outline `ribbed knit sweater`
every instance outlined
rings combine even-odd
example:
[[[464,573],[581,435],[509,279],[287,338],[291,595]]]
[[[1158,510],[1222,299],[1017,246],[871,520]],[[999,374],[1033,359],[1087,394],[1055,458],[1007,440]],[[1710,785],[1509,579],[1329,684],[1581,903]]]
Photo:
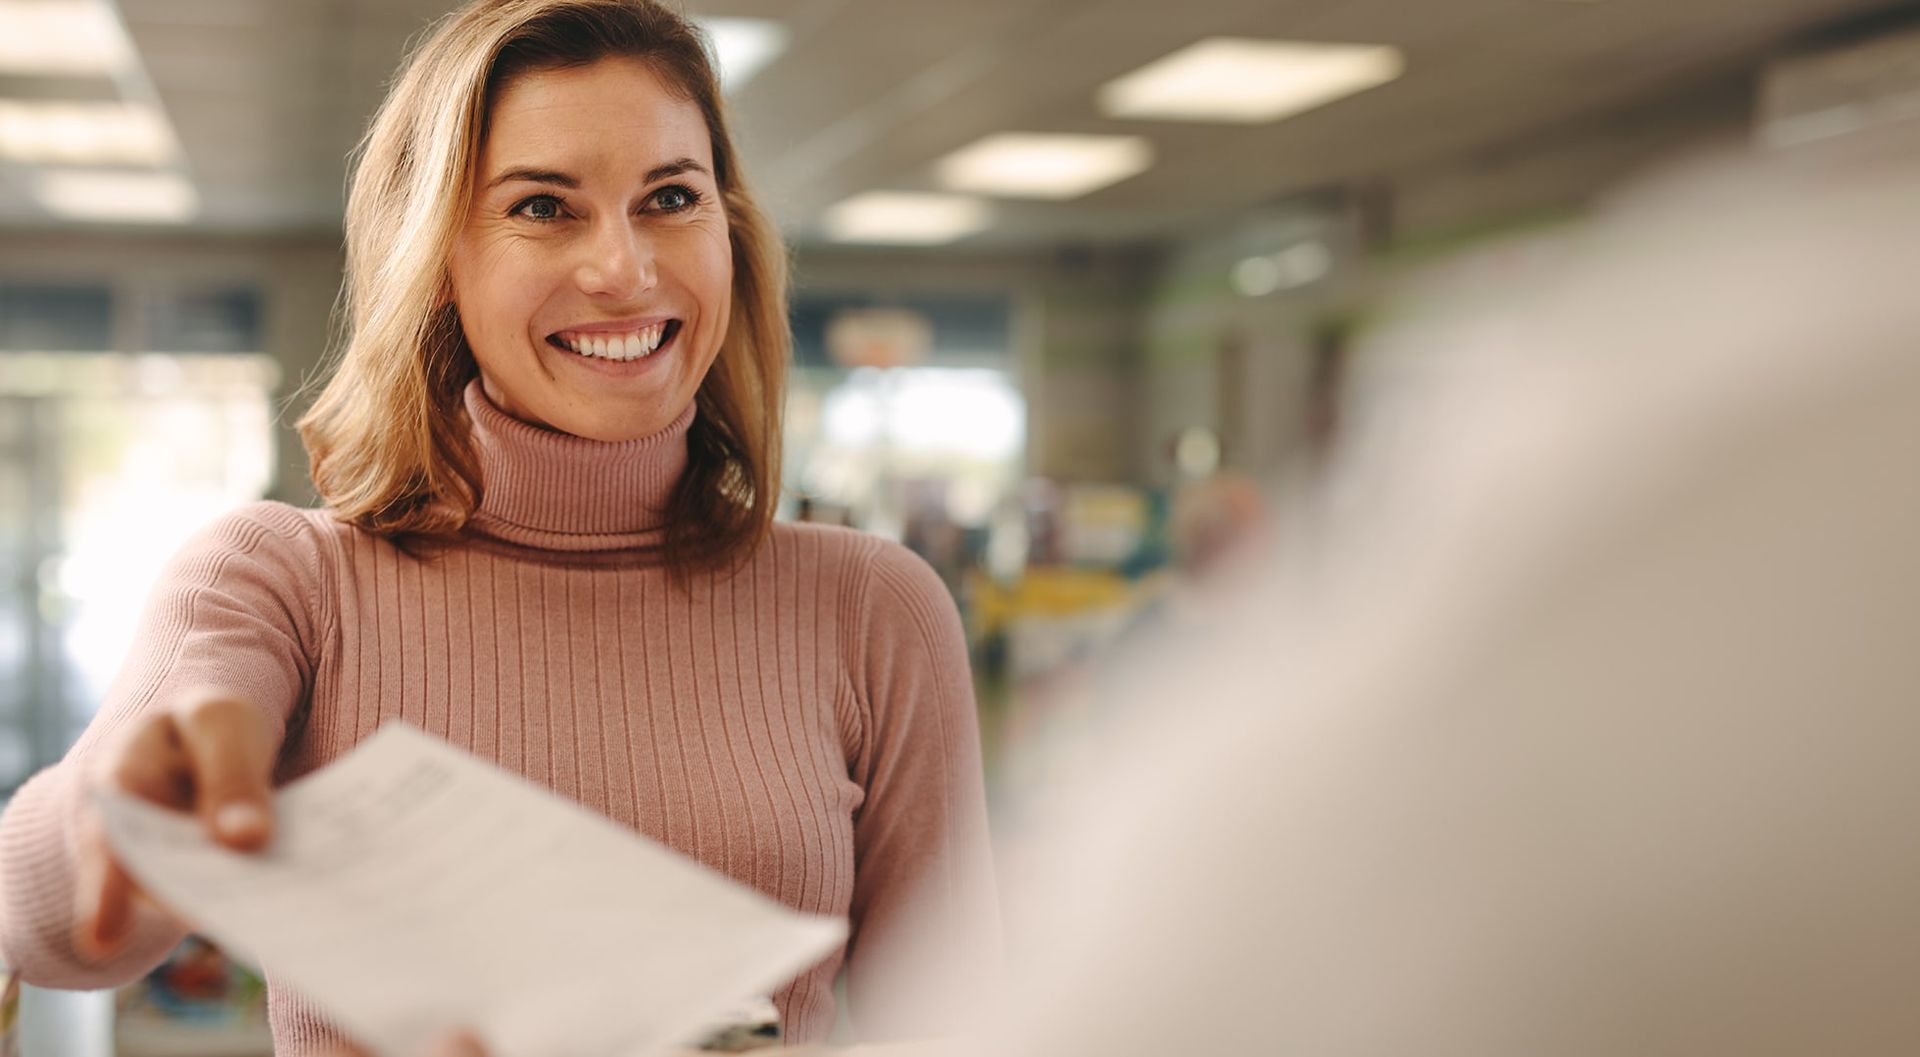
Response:
[[[548,431],[509,418],[473,385],[465,396],[485,483],[465,544],[425,561],[321,511],[259,502],[216,521],[175,557],[150,598],[133,651],[93,722],[67,757],[23,786],[0,821],[0,957],[35,984],[78,989],[124,984],[150,969],[180,937],[153,921],[109,964],[90,964],[75,953],[71,832],[90,758],[113,732],[192,686],[217,685],[262,708],[283,738],[276,781],[287,781],[327,764],[391,718],[400,718],[540,783],[802,911],[850,918],[849,943],[774,995],[791,1042],[821,1041],[835,1022],[834,978],[845,964],[851,1019],[860,1034],[910,1032],[931,1026],[882,1023],[893,955],[913,948],[968,981],[997,944],[977,727],[962,632],[952,602],[932,570],[902,547],[849,530],[782,524],[741,569],[676,584],[651,555],[662,537],[661,509],[686,465],[691,409],[662,434],[612,445]],[[268,965],[271,1025],[281,1057],[312,1053],[333,1036],[317,1013],[275,980]]]

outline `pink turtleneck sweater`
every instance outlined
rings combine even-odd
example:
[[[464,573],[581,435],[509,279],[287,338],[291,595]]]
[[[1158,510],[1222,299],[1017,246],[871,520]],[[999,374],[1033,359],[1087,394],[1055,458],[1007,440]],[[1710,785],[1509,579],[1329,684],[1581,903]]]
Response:
[[[942,584],[923,562],[899,546],[848,530],[783,524],[738,573],[698,576],[684,592],[646,554],[661,537],[659,513],[685,465],[692,410],[661,434],[626,443],[604,444],[534,428],[498,411],[474,384],[465,395],[485,478],[470,544],[425,562],[322,512],[260,502],[221,518],[176,556],[152,595],[132,654],[92,724],[67,757],[23,786],[0,821],[0,959],[45,987],[94,988],[130,982],[153,966],[180,937],[151,926],[109,964],[88,964],[71,947],[73,880],[69,835],[89,759],[115,730],[191,686],[219,685],[258,705],[284,735],[277,778],[286,781],[324,765],[395,716],[538,782],[802,911],[850,918],[849,944],[775,994],[790,1041],[821,1041],[835,1022],[834,980],[844,964],[856,1033],[911,1033],[941,1026],[888,1021],[895,953],[933,954],[917,973],[948,973],[958,988],[972,986],[998,944],[976,721],[961,625]],[[275,981],[267,965],[273,1032],[280,1057],[311,1054],[332,1036],[316,1012]]]

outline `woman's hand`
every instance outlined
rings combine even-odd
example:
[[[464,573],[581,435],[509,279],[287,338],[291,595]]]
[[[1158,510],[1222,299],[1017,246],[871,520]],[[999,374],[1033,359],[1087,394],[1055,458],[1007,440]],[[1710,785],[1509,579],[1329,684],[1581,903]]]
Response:
[[[201,817],[214,841],[236,850],[249,851],[264,847],[271,838],[270,782],[275,750],[269,722],[258,709],[225,692],[205,688],[182,695],[169,707],[151,712],[125,731],[99,755],[86,780],[90,790],[113,789]],[[133,932],[137,914],[162,913],[123,868],[110,849],[97,808],[89,795],[79,809],[76,857],[76,946],[83,955],[101,961],[118,952]]]

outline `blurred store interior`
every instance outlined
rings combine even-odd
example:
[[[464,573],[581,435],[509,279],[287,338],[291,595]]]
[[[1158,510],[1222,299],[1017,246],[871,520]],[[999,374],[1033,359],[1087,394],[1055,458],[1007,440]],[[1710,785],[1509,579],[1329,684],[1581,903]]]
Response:
[[[1409,295],[1485,303],[1564,252],[1596,201],[1647,173],[1703,150],[1763,155],[1906,121],[1920,112],[1920,10],[1868,0],[687,0],[716,40],[748,175],[794,247],[795,367],[787,412],[786,516],[843,523],[904,541],[934,565],[955,595],[969,630],[994,790],[1046,780],[1014,750],[1097,722],[1103,652],[1246,537],[1269,532],[1340,448],[1355,409],[1421,388],[1451,365],[1371,347],[1373,329]],[[0,436],[0,790],[9,791],[70,744],[120,662],[148,581],[188,533],[231,506],[260,497],[314,501],[292,420],[327,349],[339,282],[346,160],[409,41],[451,6],[446,0],[0,0]],[[257,983],[199,949],[120,998],[120,1053],[260,1052]]]

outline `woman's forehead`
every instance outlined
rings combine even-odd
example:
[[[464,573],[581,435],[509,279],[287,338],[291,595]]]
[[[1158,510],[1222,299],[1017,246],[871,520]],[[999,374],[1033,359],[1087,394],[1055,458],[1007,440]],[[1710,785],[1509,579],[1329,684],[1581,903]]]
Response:
[[[711,145],[703,114],[696,103],[637,60],[614,57],[585,66],[527,71],[505,84],[493,101],[480,159],[484,170],[504,170],[523,166],[592,168],[601,164],[626,169],[638,160],[643,170],[667,160],[689,158],[711,169]]]

